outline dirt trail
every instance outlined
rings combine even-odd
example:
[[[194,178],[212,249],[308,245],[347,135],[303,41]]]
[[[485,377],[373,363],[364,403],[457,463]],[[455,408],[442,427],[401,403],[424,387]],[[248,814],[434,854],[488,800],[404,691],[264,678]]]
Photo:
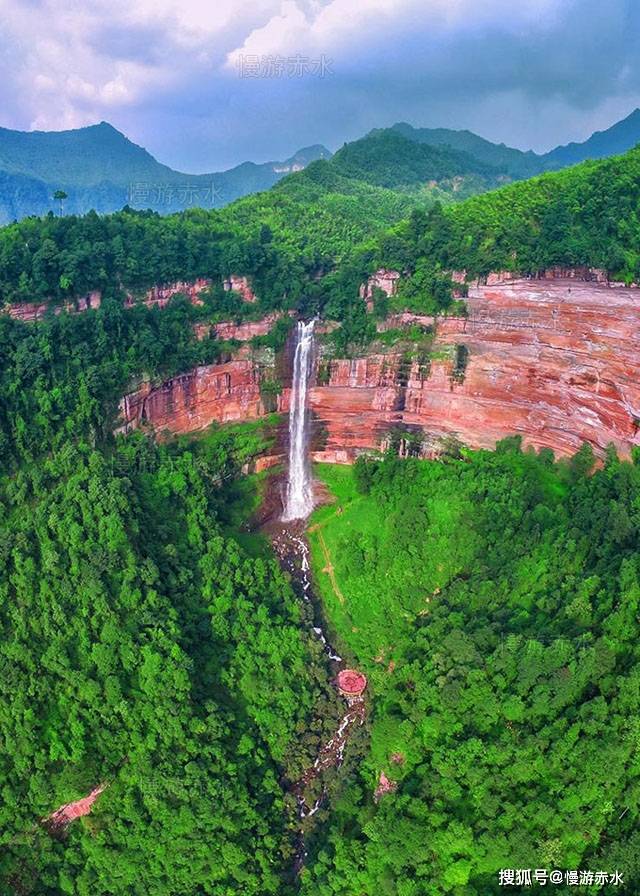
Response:
[[[337,598],[343,606],[345,602],[345,597],[339,587],[335,576],[335,572],[328,549],[321,530],[318,529],[315,533],[317,536],[322,550],[325,561],[325,566],[322,571],[328,574],[332,588]]]

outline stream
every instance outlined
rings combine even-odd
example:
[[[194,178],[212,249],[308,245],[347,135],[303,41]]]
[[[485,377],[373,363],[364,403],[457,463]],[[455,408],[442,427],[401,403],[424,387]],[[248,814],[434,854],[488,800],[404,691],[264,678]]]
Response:
[[[315,815],[323,804],[326,794],[324,786],[320,795],[311,806],[306,802],[305,793],[307,786],[325,770],[339,767],[342,763],[346,745],[353,730],[364,723],[366,715],[365,698],[361,695],[348,696],[342,693],[340,697],[346,705],[335,732],[320,748],[314,761],[290,788],[290,792],[295,796],[299,818],[301,822]],[[308,543],[304,534],[305,520],[281,526],[272,536],[272,544],[282,567],[291,576],[296,594],[315,610],[313,595]],[[330,665],[331,677],[334,681],[347,665],[328,639],[323,628],[316,621],[311,630],[322,645]],[[299,830],[294,869],[296,875],[301,872],[307,855],[303,826]]]
[[[272,533],[272,545],[282,567],[291,576],[294,588],[299,597],[315,610],[310,560],[310,549],[305,535],[306,521],[314,506],[313,483],[309,448],[310,434],[310,414],[308,406],[308,394],[315,364],[314,320],[307,323],[298,322],[295,335],[295,348],[289,418],[289,444],[287,478],[281,522]],[[326,797],[325,787],[312,805],[306,804],[305,793],[307,786],[324,771],[341,765],[346,745],[353,729],[364,723],[366,712],[365,700],[361,693],[351,695],[339,691],[346,706],[335,732],[320,748],[314,761],[290,788],[296,799],[299,821],[303,822],[318,812]],[[312,631],[325,651],[333,680],[345,669],[345,662],[330,642],[316,615],[312,611]],[[307,856],[304,827],[301,823],[299,832],[294,869],[296,876],[302,871]]]

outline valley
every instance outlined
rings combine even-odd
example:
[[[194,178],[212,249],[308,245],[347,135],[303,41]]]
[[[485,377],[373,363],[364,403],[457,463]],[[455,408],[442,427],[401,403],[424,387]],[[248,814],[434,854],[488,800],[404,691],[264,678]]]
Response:
[[[636,338],[640,323],[640,150],[507,184],[462,149],[432,151],[415,139],[373,135],[219,211],[200,209],[168,216],[142,211],[29,218],[0,229],[0,719],[1,752],[0,887],[19,896],[269,896],[497,896],[504,867],[603,867],[637,880],[640,775],[638,765],[640,555],[640,374]],[[488,192],[444,205],[420,199],[425,178],[455,179],[461,167]]]

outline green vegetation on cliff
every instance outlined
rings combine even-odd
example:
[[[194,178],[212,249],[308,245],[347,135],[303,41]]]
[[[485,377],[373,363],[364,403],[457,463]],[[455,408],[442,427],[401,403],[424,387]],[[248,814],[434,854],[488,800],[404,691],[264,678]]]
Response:
[[[0,302],[52,300],[57,303],[97,288],[122,296],[121,289],[142,290],[158,283],[209,277],[217,284],[232,272],[249,276],[260,299],[260,310],[296,306],[304,313],[322,313],[349,322],[359,301],[357,288],[368,273],[383,265],[406,273],[402,297],[408,307],[431,313],[447,308],[451,301],[450,270],[466,270],[470,276],[485,275],[494,269],[534,273],[554,265],[584,265],[604,269],[627,282],[640,278],[640,242],[637,209],[640,193],[640,150],[514,184],[445,208],[435,204],[427,208],[416,198],[344,174],[355,149],[344,149],[346,163],[319,161],[266,192],[242,199],[220,212],[192,211],[164,218],[152,213],[127,211],[108,217],[30,219],[0,230]],[[386,161],[371,168],[373,181],[385,182]],[[369,154],[390,137],[370,138]]]
[[[332,268],[357,245],[407,216],[414,204],[409,199],[393,192],[340,176],[321,161],[283,187],[240,200],[219,213],[194,210],[166,217],[150,212],[125,211],[103,218],[92,212],[83,217],[31,219],[0,229],[0,303],[52,300],[58,303],[97,288],[118,295],[124,290],[139,291],[161,283],[207,277],[218,283],[231,274],[250,275],[263,309],[292,305],[313,278]]]
[[[117,423],[119,399],[134,383],[146,379],[161,381],[196,365],[216,361],[222,347],[212,339],[197,341],[191,328],[194,310],[185,299],[175,299],[167,309],[137,307],[126,312],[116,301],[107,301],[100,310],[74,315],[51,316],[35,326],[0,316],[0,473],[15,470],[26,464],[37,464],[45,453],[65,449],[81,440],[93,445],[113,443],[112,432]]]
[[[408,272],[466,270],[470,276],[485,275],[492,271],[505,270],[533,274],[555,265],[600,267],[619,279],[640,280],[640,225],[638,219],[638,204],[640,200],[640,148],[625,155],[597,162],[586,162],[573,168],[510,185],[443,210],[437,207],[426,212],[414,211],[409,222],[403,222],[381,239],[377,261]]]

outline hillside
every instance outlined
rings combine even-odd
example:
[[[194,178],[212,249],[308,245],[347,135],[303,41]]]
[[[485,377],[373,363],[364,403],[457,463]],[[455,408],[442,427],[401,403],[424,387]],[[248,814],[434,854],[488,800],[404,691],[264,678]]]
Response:
[[[499,184],[501,172],[497,168],[474,157],[466,152],[446,146],[433,146],[414,141],[393,130],[388,130],[370,134],[360,140],[347,144],[334,155],[331,165],[342,174],[382,187],[416,192],[421,189],[456,194],[463,197],[466,191],[481,192]]]
[[[61,211],[60,203],[52,199],[56,189],[68,193],[61,209],[68,214],[82,214],[94,208],[100,214],[116,211],[127,205],[139,209],[150,209],[166,214],[194,207],[219,208],[249,194],[267,190],[289,174],[303,170],[313,161],[331,159],[331,152],[319,144],[304,148],[286,160],[262,163],[245,162],[227,171],[198,175],[180,173],[157,161],[148,151],[132,142],[105,121],[98,125],[62,132],[21,132],[0,128],[0,225],[27,216]],[[391,128],[374,130],[361,139],[345,145],[336,153],[335,168],[342,176],[417,197],[422,203],[437,200],[447,204],[492,189],[506,181],[526,178],[541,172],[565,167],[589,158],[602,158],[631,149],[640,139],[640,113],[638,109],[627,118],[581,143],[570,143],[542,156],[494,143],[466,130],[416,128],[401,122]]]
[[[509,185],[447,208],[424,208],[421,195],[389,190],[340,173],[341,159],[315,162],[306,170],[289,176],[271,190],[243,198],[219,211],[196,210],[165,217],[147,213],[122,213],[102,219],[94,215],[25,221],[0,230],[0,302],[33,301],[51,297],[58,301],[97,288],[113,290],[115,282],[136,289],[178,279],[206,276],[220,278],[236,272],[254,277],[266,307],[299,301],[304,294],[315,308],[330,307],[335,315],[348,315],[358,306],[357,287],[367,272],[380,265],[409,272],[398,299],[421,311],[451,299],[445,271],[465,269],[471,277],[502,269],[532,272],[557,264],[604,268],[617,278],[633,281],[639,277],[640,240],[635,223],[640,192],[640,149],[622,156],[594,162]],[[377,139],[366,145],[378,147]]]
[[[0,229],[0,304],[37,300],[60,305],[91,289],[101,290],[101,305],[83,313],[46,314],[37,325],[0,314],[0,662],[0,779],[0,890],[28,896],[212,895],[337,896],[378,892],[383,896],[498,896],[500,868],[616,868],[630,881],[638,872],[640,633],[640,465],[619,460],[605,442],[621,420],[631,444],[637,379],[634,352],[638,292],[591,284],[528,295],[491,292],[454,306],[450,271],[466,269],[470,277],[503,268],[529,273],[553,264],[597,265],[629,280],[640,275],[640,150],[506,186],[458,204],[420,206],[424,177],[489,176],[471,156],[377,135],[220,210],[193,209],[169,216],[138,210],[25,220]],[[281,530],[280,502],[288,420],[269,411],[291,407],[292,353],[283,349],[291,310],[342,324],[318,333],[316,373],[302,410],[315,459],[363,457],[352,467],[316,467],[326,501],[307,531],[311,552],[283,559],[268,539]],[[347,741],[344,722],[353,707],[335,692],[336,669],[317,634],[326,630],[342,661],[365,674],[369,683]],[[194,305],[185,298],[124,304],[125,290],[210,278]],[[358,287],[383,264],[404,274],[398,293],[366,307]],[[386,316],[407,307],[446,314],[403,330]],[[523,407],[528,428],[552,436],[522,445],[510,427]],[[221,283],[232,274],[246,276],[258,299],[245,301]],[[100,791],[83,817],[58,825],[59,812]],[[295,584],[309,556],[317,605]],[[601,471],[589,446],[575,450],[595,422]],[[329,744],[342,763],[317,767]],[[436,444],[440,460],[409,458]]]
[[[23,220],[0,230],[0,303],[53,299],[56,303],[96,288],[118,293],[120,286],[136,290],[161,283],[204,276],[219,281],[233,272],[252,276],[266,307],[299,301],[302,291],[316,291],[315,275],[330,269],[360,244],[405,218],[416,204],[410,197],[339,175],[328,162],[318,161],[273,189],[245,197],[220,210],[195,209],[165,217],[153,212],[124,211],[107,216],[89,215]]]
[[[606,469],[589,476],[591,462],[584,452],[567,465],[554,464],[549,456],[524,453],[507,440],[495,452],[472,452],[445,462],[387,459],[344,468],[321,465],[315,469],[333,495],[333,503],[315,512],[310,529],[314,577],[331,624],[376,691],[370,743],[357,774],[348,782],[320,843],[302,894],[380,892],[386,895],[503,894],[497,874],[502,867],[600,867],[618,869],[631,886],[622,892],[637,893],[639,840],[635,828],[639,796],[631,709],[637,711],[640,656],[635,640],[638,635],[638,514],[632,509],[640,496],[640,468],[610,460]],[[409,880],[416,886],[406,891],[399,882]]]
[[[614,155],[623,153],[640,143],[640,109],[636,109],[626,118],[603,131],[596,132],[588,139],[580,144],[574,142],[556,148],[543,156],[544,165],[547,169],[564,167],[575,164],[588,159],[599,159]]]
[[[403,136],[407,139],[417,143],[437,147],[448,147],[459,152],[464,152],[478,161],[514,178],[523,178],[540,172],[540,158],[531,151],[526,152],[500,144],[496,144],[479,136],[468,130],[455,130],[443,128],[416,128],[406,123],[397,123],[390,130]]]
[[[470,278],[502,270],[532,274],[554,265],[575,266],[583,265],[606,270],[615,279],[630,282],[640,280],[640,232],[637,209],[640,198],[640,152],[639,148],[614,158],[586,162],[566,170],[544,174],[523,182],[515,183],[443,210],[436,208],[424,215],[416,214],[411,222],[401,224],[381,241],[378,260],[392,267],[414,272],[406,287],[409,292],[426,295],[427,271],[466,270]]]
[[[70,131],[54,132],[20,132],[0,128],[0,224],[32,214],[46,214],[49,210],[59,211],[58,204],[52,197],[57,189],[69,194],[63,205],[66,213],[84,213],[92,209],[102,213],[117,211],[127,204],[134,208],[151,208],[166,214],[193,206],[220,207],[244,195],[269,188],[288,173],[303,168],[310,162],[320,158],[329,158],[331,154],[323,146],[313,146],[300,150],[286,161],[258,164],[246,162],[227,171],[196,175],[182,173],[160,163],[148,152],[135,144],[106,122],[97,125]]]

